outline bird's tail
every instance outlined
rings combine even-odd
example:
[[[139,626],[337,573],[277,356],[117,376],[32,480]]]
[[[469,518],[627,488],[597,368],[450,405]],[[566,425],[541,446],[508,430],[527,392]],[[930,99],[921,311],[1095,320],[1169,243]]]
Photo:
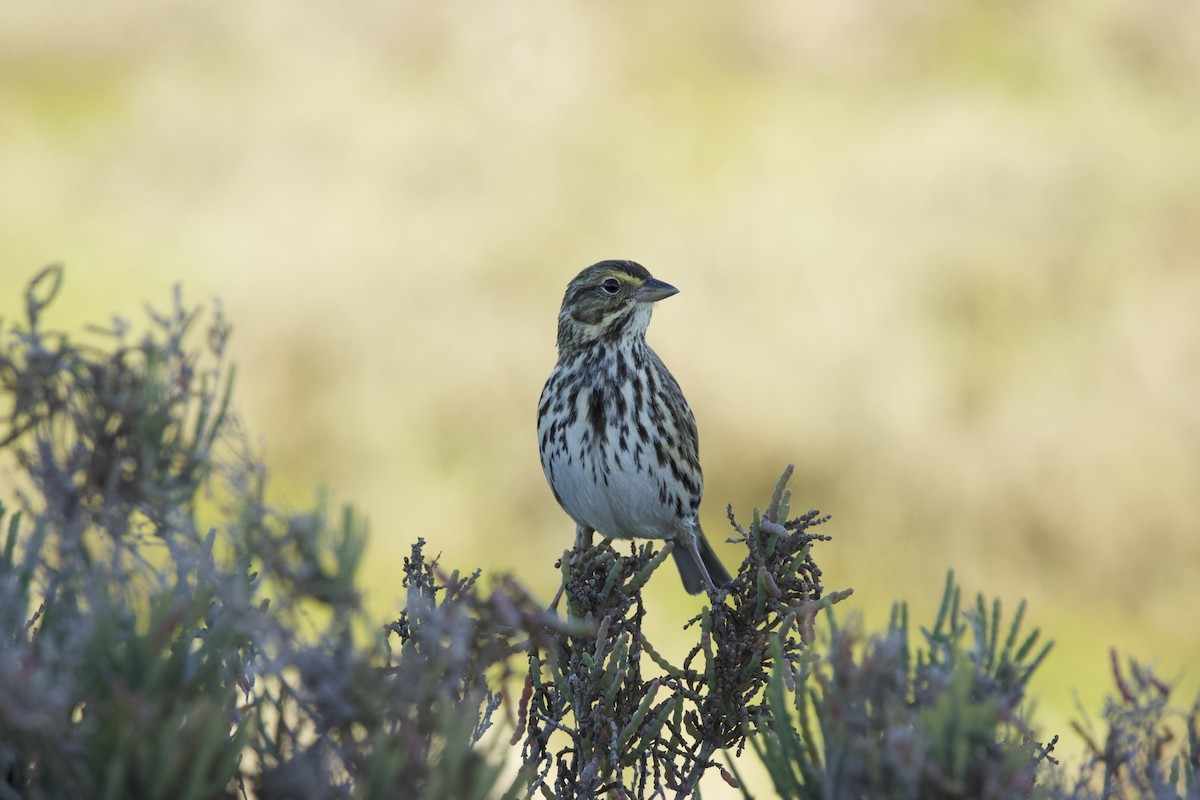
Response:
[[[691,540],[692,548],[687,541],[677,541],[672,552],[686,591],[690,594],[698,594],[706,590],[706,583],[698,561],[703,563],[704,568],[715,586],[719,588],[731,582],[732,578],[716,554],[702,531],[697,525],[695,537]]]

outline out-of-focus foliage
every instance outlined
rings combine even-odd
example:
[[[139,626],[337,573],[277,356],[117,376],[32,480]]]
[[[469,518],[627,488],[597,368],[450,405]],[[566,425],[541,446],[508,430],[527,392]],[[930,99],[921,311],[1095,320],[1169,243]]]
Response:
[[[1173,689],[1154,675],[1151,668],[1130,657],[1127,667],[1128,675],[1123,672],[1117,650],[1111,651],[1111,672],[1117,692],[1106,699],[1101,713],[1107,730],[1097,731],[1090,720],[1076,721],[1071,726],[1087,742],[1088,756],[1081,770],[1055,776],[1053,797],[1074,800],[1132,800],[1144,798],[1156,800],[1197,800],[1200,796],[1200,695],[1193,701],[1190,708],[1181,708],[1172,704]]]
[[[867,638],[857,628],[832,625],[827,656],[800,675],[776,674],[769,695],[774,725],[754,743],[780,796],[803,798],[854,797],[905,798],[969,798],[995,800],[1035,796],[1035,786],[1047,772],[1047,749],[1035,741],[1025,695],[1028,681],[1051,648],[1037,645],[1039,631],[1025,634],[1019,629],[1025,612],[1022,604],[1002,640],[999,601],[988,607],[981,595],[970,614],[960,610],[960,589],[949,576],[935,625],[920,632],[920,642],[913,642],[905,604],[896,604],[887,631]]]
[[[1050,652],[1051,643],[1039,644],[1040,630],[1022,631],[1026,607],[1022,601],[1009,625],[1003,627],[999,600],[988,604],[980,594],[970,611],[960,609],[961,590],[950,573],[935,622],[915,637],[909,626],[907,605],[897,603],[886,631],[866,636],[857,626],[838,626],[829,614],[830,636],[821,645],[826,654],[797,676],[778,664],[767,696],[772,725],[750,741],[768,769],[775,792],[785,798],[890,798],[894,800],[1017,800],[1024,797],[1052,800],[1195,800],[1200,797],[1200,697],[1187,710],[1171,706],[1171,689],[1143,665],[1130,661],[1130,677],[1123,676],[1114,650],[1111,663],[1118,693],[1105,702],[1103,733],[1077,721],[1073,726],[1091,751],[1083,764],[1054,758],[1059,735],[1044,743],[1035,738],[1034,699],[1028,693],[1029,680]]]
[[[232,378],[224,359],[227,329],[219,313],[209,322],[204,350],[191,348],[202,318],[177,302],[137,339],[121,323],[103,346],[89,346],[45,327],[43,313],[58,287],[62,272],[51,267],[27,291],[27,322],[5,329],[0,346],[0,439],[15,452],[28,484],[22,487],[25,512],[7,518],[0,568],[0,797],[56,800],[67,797],[190,800],[254,795],[259,798],[411,797],[495,797],[500,764],[489,748],[476,746],[498,704],[484,677],[511,654],[511,638],[522,626],[520,614],[481,614],[473,578],[460,583],[438,603],[418,547],[403,569],[411,593],[402,618],[367,647],[360,642],[366,620],[356,579],[365,543],[365,529],[349,509],[334,517],[320,504],[309,512],[282,512],[263,503],[264,469],[242,449],[227,409]],[[206,529],[196,508],[202,483],[213,488],[220,522]],[[429,649],[446,636],[457,645],[453,650]]]

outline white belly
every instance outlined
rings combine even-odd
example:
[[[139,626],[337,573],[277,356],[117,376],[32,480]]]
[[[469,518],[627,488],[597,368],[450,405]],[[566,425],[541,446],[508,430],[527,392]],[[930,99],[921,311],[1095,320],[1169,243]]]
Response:
[[[612,351],[602,344],[554,367],[539,402],[538,434],[543,470],[561,505],[577,524],[609,538],[676,538],[695,529],[703,484],[696,458],[695,425],[677,384],[644,342],[636,342],[626,351]],[[591,371],[593,377],[587,382],[580,377]]]
[[[616,430],[608,430],[602,443],[594,440],[594,432],[582,414],[571,426],[558,430],[548,452],[544,454],[543,465],[547,478],[564,509],[579,524],[609,538],[673,538],[689,526],[671,499],[672,495],[662,477],[664,470],[658,468],[652,442],[634,446],[628,437],[623,447]],[[567,441],[587,444],[567,447]]]
[[[564,454],[551,458],[545,468],[549,479],[565,510],[576,522],[609,538],[671,538],[677,535],[679,520],[662,499],[663,488],[647,469],[638,470],[630,465],[624,466],[612,459],[568,459]],[[609,468],[606,473],[602,465],[606,462]]]

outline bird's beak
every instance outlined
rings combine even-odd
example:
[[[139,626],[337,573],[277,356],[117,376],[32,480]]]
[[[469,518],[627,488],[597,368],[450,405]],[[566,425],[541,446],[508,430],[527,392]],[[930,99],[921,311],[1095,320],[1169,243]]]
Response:
[[[633,292],[632,296],[634,300],[641,302],[654,302],[671,296],[678,293],[678,289],[671,285],[652,277],[647,279],[644,284]]]

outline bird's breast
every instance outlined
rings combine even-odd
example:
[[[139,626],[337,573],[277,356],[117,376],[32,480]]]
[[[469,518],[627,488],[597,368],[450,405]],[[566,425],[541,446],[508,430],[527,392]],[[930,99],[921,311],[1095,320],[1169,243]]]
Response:
[[[608,537],[671,538],[693,509],[675,485],[669,463],[671,447],[663,440],[663,427],[642,383],[634,380],[605,380],[573,385],[565,377],[563,385],[555,386],[553,376],[543,395],[539,424],[542,465],[557,498],[575,521]]]

